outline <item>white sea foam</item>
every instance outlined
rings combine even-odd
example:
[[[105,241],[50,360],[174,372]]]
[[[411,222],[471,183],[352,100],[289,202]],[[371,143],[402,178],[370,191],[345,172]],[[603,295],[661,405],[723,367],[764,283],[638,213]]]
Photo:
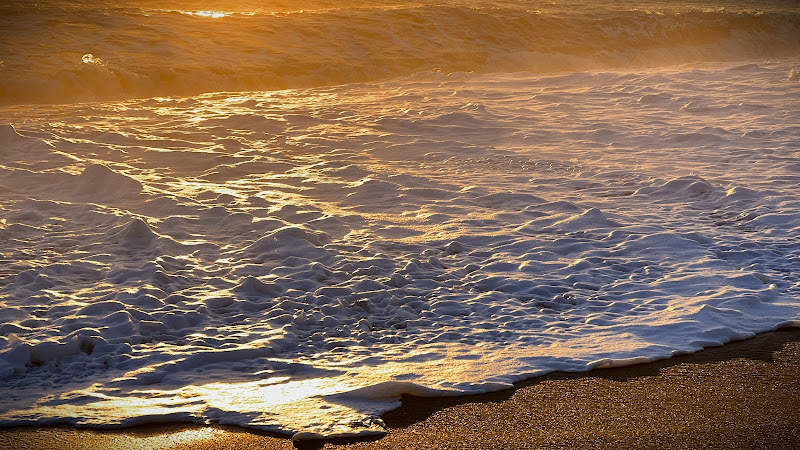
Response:
[[[1,109],[0,176],[0,426],[59,423],[111,428],[158,421],[216,422],[294,434],[299,438],[382,433],[381,413],[397,406],[401,395],[452,395],[499,390],[525,378],[557,370],[582,371],[666,358],[800,322],[800,202],[795,191],[800,177],[799,83],[787,76],[800,62],[796,57],[776,61],[563,74],[422,72],[377,83],[302,90],[226,93],[76,105],[13,107]]]

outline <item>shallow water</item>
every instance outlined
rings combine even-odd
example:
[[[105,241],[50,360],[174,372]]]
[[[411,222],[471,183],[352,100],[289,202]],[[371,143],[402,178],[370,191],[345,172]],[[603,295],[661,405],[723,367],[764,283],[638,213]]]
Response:
[[[380,413],[397,406],[399,394],[450,395],[502,389],[515,381],[556,370],[576,371],[662,359],[800,322],[800,200],[795,189],[800,179],[800,121],[797,41],[774,46],[799,19],[790,12],[751,13],[754,7],[682,13],[700,20],[726,20],[724,37],[700,45],[681,41],[681,61],[636,59],[654,48],[632,49],[629,39],[618,48],[638,57],[593,68],[527,71],[449,67],[420,42],[402,42],[446,67],[394,70],[371,77],[326,80],[309,89],[242,91],[242,85],[220,85],[235,92],[188,95],[167,82],[151,85],[162,97],[92,103],[8,105],[0,113],[0,189],[0,425],[62,423],[108,428],[157,421],[220,422],[311,437],[381,433]],[[52,98],[66,101],[138,96],[136,89],[107,91],[103,84],[83,86]],[[328,14],[398,14],[412,7],[319,8],[323,23],[341,28],[346,22]],[[729,38],[766,19],[771,24],[743,40],[767,52],[719,53]],[[443,22],[477,14],[505,22],[512,7],[504,3],[497,8],[451,7]],[[615,17],[597,30],[617,30],[624,14],[642,14],[680,26],[691,23],[663,8],[666,19],[652,12],[600,11]],[[22,90],[6,90],[6,103],[47,100]],[[212,16],[163,12],[174,23]],[[556,7],[535,17],[578,19]],[[565,45],[583,46],[562,36]],[[228,11],[215,19],[238,17]]]

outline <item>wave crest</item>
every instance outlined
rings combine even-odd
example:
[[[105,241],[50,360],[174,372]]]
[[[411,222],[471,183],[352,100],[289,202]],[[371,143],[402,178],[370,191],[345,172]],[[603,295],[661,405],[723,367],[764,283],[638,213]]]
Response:
[[[520,6],[484,7],[437,5],[355,7],[286,12],[258,12],[213,16],[130,8],[84,9],[50,9],[17,7],[13,24],[0,33],[0,53],[5,55],[0,76],[0,104],[68,102],[179,95],[193,95],[205,92],[271,90],[369,82],[431,70],[481,72],[555,72],[654,66],[714,61],[732,61],[797,54],[800,49],[800,14],[789,12],[760,12],[694,11],[683,12],[617,11],[594,12],[580,11],[544,12],[527,10],[523,1]],[[82,33],[73,32],[70,24],[80,24]],[[68,18],[54,21],[54,14],[68,14]]]

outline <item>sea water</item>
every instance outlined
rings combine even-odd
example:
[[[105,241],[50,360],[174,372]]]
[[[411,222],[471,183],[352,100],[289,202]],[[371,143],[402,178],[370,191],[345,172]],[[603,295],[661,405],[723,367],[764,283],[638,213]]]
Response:
[[[0,7],[0,382],[0,426],[62,423],[103,428],[167,421],[229,424],[308,437],[382,434],[380,414],[399,405],[400,395],[459,395],[504,389],[516,381],[558,370],[579,371],[669,358],[800,322],[800,11],[792,2],[702,2],[480,1],[94,2],[90,1],[5,1]]]

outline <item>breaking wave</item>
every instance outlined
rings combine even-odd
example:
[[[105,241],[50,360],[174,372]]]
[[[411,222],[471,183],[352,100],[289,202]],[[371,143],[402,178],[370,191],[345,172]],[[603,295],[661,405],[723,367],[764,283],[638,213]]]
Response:
[[[206,92],[272,90],[371,82],[428,71],[493,73],[526,71],[540,73],[673,65],[781,57],[800,53],[800,13],[793,11],[666,9],[599,10],[579,7],[556,9],[535,1],[431,4],[424,2],[349,2],[346,8],[331,2],[291,2],[271,6],[271,10],[240,3],[238,11],[225,11],[225,4],[180,2],[138,3],[131,5],[98,7],[98,2],[11,2],[0,7],[0,15],[9,19],[0,32],[0,104],[56,103],[197,94]],[[219,5],[220,11],[197,10]]]

